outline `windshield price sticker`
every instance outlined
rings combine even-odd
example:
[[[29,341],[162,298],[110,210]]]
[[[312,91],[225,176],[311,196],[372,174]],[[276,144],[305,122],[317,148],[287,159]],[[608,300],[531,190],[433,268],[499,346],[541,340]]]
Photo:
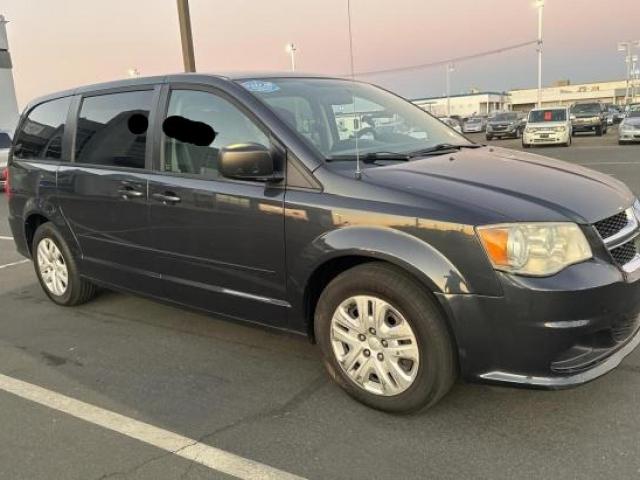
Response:
[[[272,93],[281,89],[273,82],[253,80],[241,83],[243,87],[252,92],[265,93]]]

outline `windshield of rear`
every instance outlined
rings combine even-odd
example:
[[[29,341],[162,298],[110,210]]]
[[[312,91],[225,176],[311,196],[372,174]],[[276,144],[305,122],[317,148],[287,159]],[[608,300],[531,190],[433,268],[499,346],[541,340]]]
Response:
[[[547,109],[545,110],[535,110],[530,112],[528,120],[529,123],[556,122],[561,122],[567,120],[566,109]]]
[[[574,113],[599,113],[600,111],[600,105],[598,104],[577,104],[572,107],[571,111]]]
[[[480,118],[471,118],[467,120],[468,125],[469,124],[478,123],[482,122]]]
[[[271,78],[265,79],[239,80],[240,84],[262,100],[285,122],[326,159],[356,155],[356,146],[359,154],[382,153],[411,153],[441,144],[472,145],[464,137],[415,105],[380,88],[367,84],[345,80],[308,78]]]
[[[517,113],[514,113],[511,112],[507,113],[503,113],[497,114],[491,119],[494,121],[513,121],[517,119],[518,117]]]

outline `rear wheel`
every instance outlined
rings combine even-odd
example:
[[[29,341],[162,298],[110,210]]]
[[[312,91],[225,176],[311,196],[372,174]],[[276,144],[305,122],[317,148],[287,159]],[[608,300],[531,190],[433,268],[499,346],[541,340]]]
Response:
[[[370,407],[390,412],[405,413],[432,406],[448,392],[457,377],[457,365],[454,346],[441,313],[422,285],[402,271],[393,266],[376,262],[355,267],[339,275],[325,288],[318,302],[315,317],[315,335],[322,352],[326,368],[332,378],[351,396]]]
[[[75,260],[67,244],[55,226],[50,223],[44,223],[38,227],[34,235],[32,251],[35,270],[42,288],[52,301],[62,306],[72,306],[81,304],[86,302],[95,296],[96,290],[95,286],[80,277]]]

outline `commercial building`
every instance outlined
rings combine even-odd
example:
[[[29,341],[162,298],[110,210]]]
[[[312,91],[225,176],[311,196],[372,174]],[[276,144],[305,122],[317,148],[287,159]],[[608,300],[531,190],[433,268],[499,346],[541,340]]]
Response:
[[[6,21],[4,16],[0,14],[0,130],[10,131],[12,135],[16,126],[18,118],[18,111],[12,69],[12,64],[10,55],[6,30]]]
[[[543,88],[541,92],[541,102],[543,106],[555,106],[570,105],[576,102],[595,101],[599,101],[603,103],[620,105],[624,104],[626,87],[626,80],[615,81],[595,82],[571,85],[569,82],[558,82],[553,86]],[[536,106],[538,95],[537,89],[515,89],[510,91],[512,109],[515,110],[527,111]]]
[[[508,109],[510,104],[509,94],[504,92],[474,92],[467,94],[450,95],[449,99],[449,115],[456,115],[462,117],[467,117],[475,115],[487,115],[495,111],[499,111]],[[426,98],[413,99],[412,102],[436,116],[441,117],[447,115],[447,105],[448,101],[447,97],[430,97]]]
[[[486,115],[492,112],[509,110],[522,111],[528,111],[536,106],[538,97],[537,87],[529,89],[514,89],[508,92],[473,92],[466,94],[458,94],[449,96],[450,115],[457,115],[464,118],[474,115]],[[577,102],[594,101],[610,104],[623,105],[625,101],[626,85],[626,80],[609,81],[585,83],[572,85],[569,81],[560,81],[551,86],[542,88],[541,96],[542,106],[557,106],[570,105]],[[447,115],[447,97],[437,97],[421,98],[410,100],[415,104],[439,117]],[[634,101],[640,101],[640,90],[636,89],[637,94]]]

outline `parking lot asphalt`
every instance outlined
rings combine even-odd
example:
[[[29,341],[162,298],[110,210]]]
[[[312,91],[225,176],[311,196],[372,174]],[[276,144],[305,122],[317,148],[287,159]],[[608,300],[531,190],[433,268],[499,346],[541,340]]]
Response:
[[[394,416],[374,411],[355,402],[329,381],[321,366],[318,349],[303,338],[247,327],[120,293],[102,292],[96,300],[77,308],[57,307],[48,300],[38,285],[30,262],[0,268],[0,375],[10,377],[200,442],[255,462],[310,479],[390,479],[637,478],[640,474],[640,350],[630,355],[618,369],[588,385],[566,391],[536,391],[459,383],[433,410],[410,416]],[[187,479],[232,478],[219,471],[122,434],[3,390],[0,385],[0,479]],[[576,137],[571,148],[536,148],[531,151],[595,168],[625,181],[637,194],[640,190],[640,145],[618,147],[613,129],[604,137]],[[23,260],[15,251],[6,222],[0,220],[0,266]],[[517,140],[490,141],[491,145],[520,148]],[[6,198],[0,195],[0,218],[7,218]]]

